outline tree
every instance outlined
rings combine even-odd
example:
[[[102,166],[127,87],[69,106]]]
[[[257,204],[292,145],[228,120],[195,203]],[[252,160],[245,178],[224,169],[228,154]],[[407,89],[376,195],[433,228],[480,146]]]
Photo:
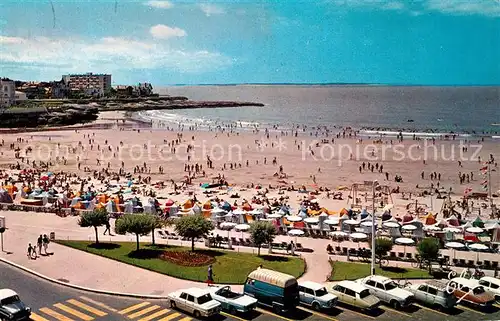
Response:
[[[153,227],[151,231],[152,237],[152,245],[155,245],[155,229],[161,228],[165,225],[165,221],[158,216],[156,215],[151,215],[155,220]]]
[[[99,244],[98,236],[98,232],[97,227],[105,225],[109,221],[109,217],[107,212],[105,208],[99,208],[101,209],[96,209],[91,212],[85,212],[81,214],[78,220],[78,225],[81,227],[94,227],[96,239],[96,244]]]
[[[264,221],[258,221],[250,224],[250,229],[251,239],[254,245],[258,246],[258,256],[260,256],[260,249],[263,244],[267,244],[271,245],[277,233],[276,228],[270,222]]]
[[[385,238],[377,238],[375,241],[375,254],[378,259],[379,259],[380,265],[381,267],[382,265],[382,259],[386,257],[388,253],[392,250],[393,246],[392,240]]]
[[[210,231],[214,230],[214,226],[211,221],[207,220],[201,215],[190,215],[182,217],[175,222],[175,230],[180,236],[185,237],[191,240],[191,251],[194,251],[194,242],[196,238],[203,237],[207,237]]]
[[[439,256],[439,243],[438,239],[434,238],[425,238],[417,245],[417,250],[421,258],[421,260],[428,263],[429,273],[433,272],[432,271],[432,262],[437,260]]]
[[[139,250],[139,237],[144,236],[150,233],[155,227],[157,223],[156,219],[153,215],[147,214],[125,214],[124,216],[118,219],[115,224],[115,232],[118,234],[123,235],[127,233],[136,234],[136,240],[137,250]]]

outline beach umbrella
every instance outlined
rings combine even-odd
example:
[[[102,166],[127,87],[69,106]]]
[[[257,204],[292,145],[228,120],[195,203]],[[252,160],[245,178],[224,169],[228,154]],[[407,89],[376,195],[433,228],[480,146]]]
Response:
[[[236,223],[228,222],[224,222],[220,224],[220,228],[224,230],[228,229],[229,230],[233,229],[237,224]]]
[[[230,211],[232,208],[230,204],[227,201],[223,203],[220,207],[225,210],[228,211]]]
[[[353,241],[358,242],[358,250],[359,248],[359,241],[363,240],[368,238],[368,235],[364,233],[356,232],[357,233],[352,233],[351,232],[350,237]]]
[[[293,236],[295,236],[295,243],[297,243],[297,237],[299,236],[303,236],[304,234],[305,233],[301,230],[297,229],[290,229],[292,230],[288,231],[288,235]]]
[[[241,209],[238,208],[234,210],[233,213],[235,215],[245,215],[246,213],[247,212]]]
[[[406,225],[403,225],[402,228],[403,230],[408,231],[413,231],[417,229],[418,228],[414,225],[410,224]]]
[[[372,227],[374,225],[376,226],[377,226],[377,223],[376,222],[373,224],[373,222],[369,221],[364,221],[360,223],[361,226],[366,227]]]
[[[382,225],[383,227],[388,228],[396,228],[400,227],[400,224],[394,221],[390,221],[388,222],[384,222]]]
[[[428,225],[424,227],[424,230],[429,231],[440,231],[441,229],[441,228],[435,225]]]
[[[258,209],[256,208],[252,210],[249,213],[253,215],[261,215],[263,214],[263,210],[262,209]]]
[[[319,223],[319,218],[317,217],[307,217],[309,218],[305,218],[304,221],[305,222],[309,224],[315,224]]]
[[[489,250],[489,247],[483,244],[479,243],[474,243],[470,245],[469,244],[468,248],[477,252],[476,261],[479,261],[479,253],[480,251],[484,251]]]
[[[331,231],[333,232],[329,232],[329,235],[333,237],[342,238],[346,237],[349,235],[345,232],[341,231]]]
[[[226,213],[226,210],[225,210],[221,208],[218,207],[211,210],[212,214],[217,214]]]
[[[447,219],[448,223],[449,226],[453,226],[458,227],[460,224],[457,217],[454,215],[451,216]]]
[[[481,233],[484,231],[482,228],[476,227],[470,227],[466,229],[466,232],[472,233],[476,234]]]
[[[474,227],[478,227],[480,228],[484,227],[484,223],[482,219],[478,216],[472,223],[472,224]]]
[[[275,213],[267,215],[267,218],[278,219],[282,217],[280,214]]]
[[[360,221],[353,220],[351,219],[347,219],[349,220],[345,220],[344,223],[345,224],[355,226],[360,224]]]
[[[447,227],[443,229],[446,232],[459,233],[462,231],[458,228],[454,227]]]
[[[286,216],[285,218],[290,222],[299,222],[303,220],[301,217],[297,216]]]
[[[338,225],[340,221],[338,218],[329,218],[324,221],[325,224],[330,225]]]
[[[415,241],[413,239],[404,237],[400,237],[402,238],[396,238],[395,241],[396,244],[399,244],[404,246],[404,256],[406,256],[406,247],[407,245],[411,245],[415,244]]]
[[[234,228],[239,231],[246,231],[250,229],[250,225],[248,224],[239,224],[234,227]]]
[[[457,242],[447,242],[446,244],[445,242],[445,247],[448,248],[452,249],[454,254],[454,260],[456,257],[456,251],[457,249],[461,249],[465,248],[465,245],[463,243]]]

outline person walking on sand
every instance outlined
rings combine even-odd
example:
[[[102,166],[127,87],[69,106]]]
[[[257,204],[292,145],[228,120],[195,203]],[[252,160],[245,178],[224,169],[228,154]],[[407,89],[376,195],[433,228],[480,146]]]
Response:
[[[37,240],[37,242],[38,254],[41,255],[41,251],[43,243],[43,237],[44,236],[40,235]]]
[[[46,234],[44,234],[42,239],[44,251],[47,256],[48,253],[47,252],[49,241],[49,239]]]
[[[32,259],[36,259],[37,257],[36,248],[29,243],[27,253],[27,255],[30,260]]]

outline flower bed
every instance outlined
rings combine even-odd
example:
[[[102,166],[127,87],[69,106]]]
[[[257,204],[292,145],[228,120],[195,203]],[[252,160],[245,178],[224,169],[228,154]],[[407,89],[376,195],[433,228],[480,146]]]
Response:
[[[191,267],[204,266],[215,263],[215,258],[205,254],[197,252],[181,251],[165,251],[158,257],[163,260],[169,261],[178,265]]]

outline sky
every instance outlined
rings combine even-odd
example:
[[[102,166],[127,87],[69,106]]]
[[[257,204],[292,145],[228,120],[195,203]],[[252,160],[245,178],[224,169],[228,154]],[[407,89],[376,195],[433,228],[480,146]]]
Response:
[[[150,82],[154,85],[265,83],[354,83],[416,85],[500,85],[500,0],[310,0],[232,0],[205,1],[117,0],[0,0],[0,76],[23,80],[59,80],[64,73],[112,73],[113,84],[134,84],[140,82]]]

